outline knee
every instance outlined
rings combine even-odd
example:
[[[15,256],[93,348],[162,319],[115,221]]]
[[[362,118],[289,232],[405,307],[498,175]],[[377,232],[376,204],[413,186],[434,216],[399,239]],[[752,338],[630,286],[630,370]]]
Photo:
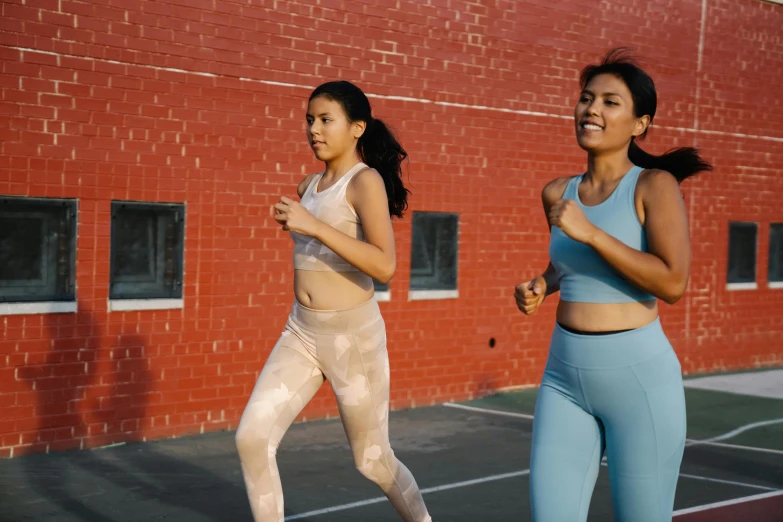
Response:
[[[235,434],[235,444],[241,460],[244,460],[249,457],[257,458],[275,454],[277,449],[277,444],[272,440],[271,431],[272,424],[266,419],[257,419],[252,421],[244,415]]]
[[[266,441],[255,432],[255,431],[245,424],[240,424],[240,426],[237,430],[235,436],[235,444],[241,459],[244,459],[246,455],[257,452],[265,449]]]
[[[390,478],[395,475],[395,470],[389,467],[396,467],[396,459],[391,448],[384,449],[377,445],[373,445],[353,451],[354,461],[356,468],[363,476],[377,485],[382,486],[388,482]]]

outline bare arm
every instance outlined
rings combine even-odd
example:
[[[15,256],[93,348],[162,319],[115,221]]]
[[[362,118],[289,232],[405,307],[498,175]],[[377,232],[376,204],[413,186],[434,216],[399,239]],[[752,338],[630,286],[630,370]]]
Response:
[[[347,190],[347,199],[357,212],[363,226],[365,241],[355,239],[320,221],[314,232],[313,236],[349,263],[371,277],[382,283],[389,283],[396,269],[396,252],[387,196],[383,179],[374,169],[368,169],[356,175],[351,181]]]
[[[546,285],[546,296],[550,295],[559,291],[560,285],[556,270],[550,261],[547,268],[541,276],[544,278]]]
[[[560,288],[559,279],[555,268],[550,261],[544,273],[526,282],[516,285],[514,295],[518,309],[527,315],[534,314],[548,295],[558,292]],[[551,206],[561,198],[568,182],[569,178],[558,178],[548,183],[544,188],[541,195],[545,213],[548,217]],[[551,232],[551,222],[549,226]]]
[[[548,216],[552,205],[560,199],[561,199],[565,190],[566,186],[571,178],[558,178],[548,183],[544,188],[541,195],[545,216]],[[546,283],[546,296],[550,295],[559,291],[560,282],[555,268],[550,261],[546,269],[542,275]],[[551,223],[549,227],[551,232]]]
[[[612,267],[634,285],[670,304],[676,303],[683,294],[688,282],[691,260],[691,255],[687,215],[684,202],[676,180],[669,172],[655,170],[644,174],[639,188],[644,210],[644,226],[648,243],[648,252],[641,252],[628,246],[597,228],[586,242]]]

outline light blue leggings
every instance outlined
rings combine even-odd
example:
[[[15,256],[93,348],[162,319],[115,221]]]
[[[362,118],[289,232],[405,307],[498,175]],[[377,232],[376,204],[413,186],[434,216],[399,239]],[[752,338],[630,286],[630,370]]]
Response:
[[[585,522],[602,457],[606,452],[615,518],[616,522],[670,522],[686,433],[685,403],[680,364],[658,320],[641,328],[621,333],[602,335],[574,334],[556,325],[551,342],[550,352],[536,404],[531,454],[530,491],[533,522]]]

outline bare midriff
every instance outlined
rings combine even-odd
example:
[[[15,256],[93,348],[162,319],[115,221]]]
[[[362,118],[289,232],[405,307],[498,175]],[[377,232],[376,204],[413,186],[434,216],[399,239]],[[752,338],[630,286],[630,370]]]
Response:
[[[654,321],[658,316],[657,299],[641,302],[602,304],[560,301],[557,310],[557,321],[561,324],[572,329],[589,332],[597,332],[635,329],[646,325]]]
[[[320,310],[341,310],[355,307],[373,298],[374,290],[372,279],[364,273],[358,271],[346,272],[295,270],[294,277],[294,288],[297,301],[305,307]]]

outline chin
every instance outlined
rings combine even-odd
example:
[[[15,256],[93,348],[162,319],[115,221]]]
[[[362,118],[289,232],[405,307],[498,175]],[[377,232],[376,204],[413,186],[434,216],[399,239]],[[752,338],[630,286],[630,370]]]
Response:
[[[587,152],[598,152],[600,149],[600,144],[595,142],[595,140],[584,139],[577,136],[577,143],[579,147],[583,150]]]
[[[328,161],[330,158],[326,156],[323,151],[315,150],[313,150],[314,155],[317,160],[322,161]]]

